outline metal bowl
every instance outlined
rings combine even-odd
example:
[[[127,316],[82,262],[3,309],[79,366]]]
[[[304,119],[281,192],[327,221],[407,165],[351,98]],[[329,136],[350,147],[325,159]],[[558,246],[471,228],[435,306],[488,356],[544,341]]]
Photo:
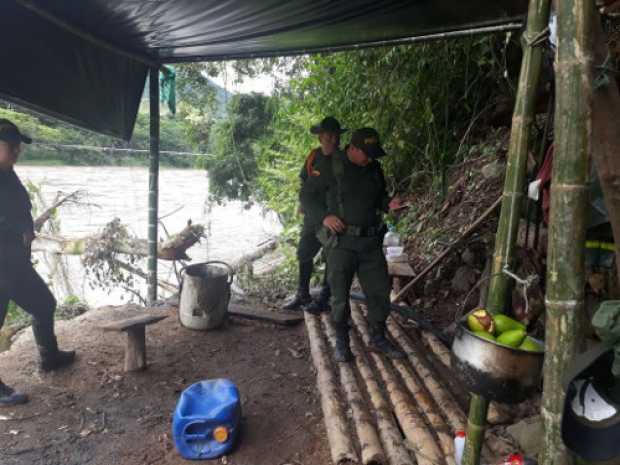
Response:
[[[468,390],[492,400],[505,403],[519,403],[531,396],[540,386],[544,356],[543,352],[530,352],[508,347],[474,335],[466,326],[467,315],[458,322],[452,349],[452,367]]]

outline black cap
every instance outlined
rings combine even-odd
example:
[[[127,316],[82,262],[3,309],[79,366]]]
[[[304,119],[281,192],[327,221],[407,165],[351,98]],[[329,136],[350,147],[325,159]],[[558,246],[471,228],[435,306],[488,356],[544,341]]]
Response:
[[[375,159],[385,156],[386,153],[381,146],[378,132],[373,128],[366,127],[366,128],[357,129],[352,134],[350,143],[354,146],[360,149],[370,158]]]
[[[29,144],[33,141],[30,137],[25,135],[21,133],[16,125],[7,119],[0,118],[0,141],[3,141],[11,143],[24,143]]]
[[[564,383],[566,394],[562,418],[561,433],[563,442],[570,451],[591,463],[606,463],[610,460],[617,460],[620,456],[620,405],[618,397],[618,381],[612,374],[611,369],[614,358],[613,347],[600,343],[588,351],[577,356],[567,371]]]
[[[314,125],[309,129],[312,134],[320,134],[324,132],[328,132],[332,133],[341,134],[347,131],[349,129],[341,128],[339,121],[335,118],[330,116],[325,118],[318,124]]]

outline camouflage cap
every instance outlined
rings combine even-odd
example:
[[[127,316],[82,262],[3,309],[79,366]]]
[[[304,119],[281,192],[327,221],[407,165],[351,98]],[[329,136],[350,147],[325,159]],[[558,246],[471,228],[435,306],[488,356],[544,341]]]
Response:
[[[33,141],[30,137],[21,133],[16,125],[7,119],[0,118],[0,141],[11,143],[24,143],[29,144]]]
[[[352,135],[350,143],[364,152],[369,158],[376,159],[385,156],[386,153],[381,146],[379,135],[377,131],[373,128],[366,127],[355,130]]]

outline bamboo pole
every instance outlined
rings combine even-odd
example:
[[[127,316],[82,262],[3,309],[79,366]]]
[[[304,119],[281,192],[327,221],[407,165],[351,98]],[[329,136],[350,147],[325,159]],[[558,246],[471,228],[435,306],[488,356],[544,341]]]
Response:
[[[341,384],[344,389],[347,401],[351,409],[353,424],[355,428],[359,442],[361,459],[364,465],[378,465],[387,464],[386,459],[378,437],[377,433],[365,402],[361,394],[355,374],[351,365],[346,363],[338,363]],[[330,343],[331,347],[335,349],[336,343],[336,334],[328,315],[324,313],[322,316],[322,321],[325,333]]]
[[[437,406],[429,394],[418,379],[412,372],[405,361],[401,360],[394,360],[393,364],[411,395],[415,400],[417,405],[424,416],[435,433],[439,441],[439,446],[447,465],[455,465],[454,435],[442,417],[437,412]]]
[[[160,138],[160,118],[159,95],[159,67],[150,67],[149,82],[150,116],[150,155],[149,178],[148,222],[148,293],[147,300],[150,305],[154,304],[157,299],[157,264],[158,242],[158,209],[159,187],[159,160]]]
[[[355,363],[361,378],[366,388],[371,403],[375,411],[378,430],[384,449],[389,460],[390,465],[415,465],[407,450],[403,445],[402,436],[394,421],[391,408],[382,391],[378,383],[370,366],[368,359],[356,334],[351,330],[351,348],[355,356]]]
[[[510,288],[510,278],[503,272],[504,268],[510,266],[512,251],[516,242],[526,176],[528,145],[530,133],[530,127],[535,115],[535,100],[542,59],[542,49],[534,44],[547,26],[549,18],[550,0],[529,0],[526,31],[523,36],[524,48],[516,100],[512,123],[506,175],[501,212],[496,237],[494,255],[491,270],[491,280],[486,307],[490,313],[502,313]],[[467,436],[463,460],[463,465],[479,465],[488,409],[488,401],[477,394],[472,394],[470,405]]]
[[[589,57],[592,16],[595,12],[593,2],[582,0],[565,0],[558,3],[558,45],[556,73],[555,149],[551,187],[551,201],[547,267],[545,360],[542,411],[544,426],[544,444],[540,459],[541,465],[561,465],[570,462],[561,439],[561,418],[565,396],[562,384],[562,378],[568,365],[576,353],[580,342],[579,319],[584,310],[585,272],[584,256],[587,195],[588,161],[591,145],[591,130],[590,123],[592,90],[589,72],[590,68]]]
[[[337,381],[333,373],[327,354],[327,350],[320,331],[320,323],[317,317],[304,311],[305,321],[313,363],[317,371],[317,385],[320,395],[323,414],[333,463],[337,465],[353,463],[357,463],[357,457],[353,445],[343,409],[339,401],[339,390],[337,386]]]
[[[435,465],[443,463],[443,456],[433,436],[425,424],[423,419],[415,406],[411,398],[402,388],[397,378],[391,370],[388,363],[378,354],[371,352],[371,357],[383,381],[396,417],[405,436],[415,456],[417,465]],[[351,316],[355,326],[362,337],[367,346],[370,338],[367,324],[358,304],[352,304]]]

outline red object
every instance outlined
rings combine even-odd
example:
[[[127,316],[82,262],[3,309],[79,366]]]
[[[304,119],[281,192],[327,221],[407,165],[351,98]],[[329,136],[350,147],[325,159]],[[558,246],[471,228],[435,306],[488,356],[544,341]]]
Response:
[[[539,171],[536,179],[541,181],[542,202],[543,216],[545,224],[548,224],[549,219],[550,199],[550,186],[552,177],[552,173],[554,149],[554,145],[552,144],[547,151],[542,165]]]
[[[458,431],[455,433],[455,437],[463,438],[467,436],[466,435],[465,431]]]

